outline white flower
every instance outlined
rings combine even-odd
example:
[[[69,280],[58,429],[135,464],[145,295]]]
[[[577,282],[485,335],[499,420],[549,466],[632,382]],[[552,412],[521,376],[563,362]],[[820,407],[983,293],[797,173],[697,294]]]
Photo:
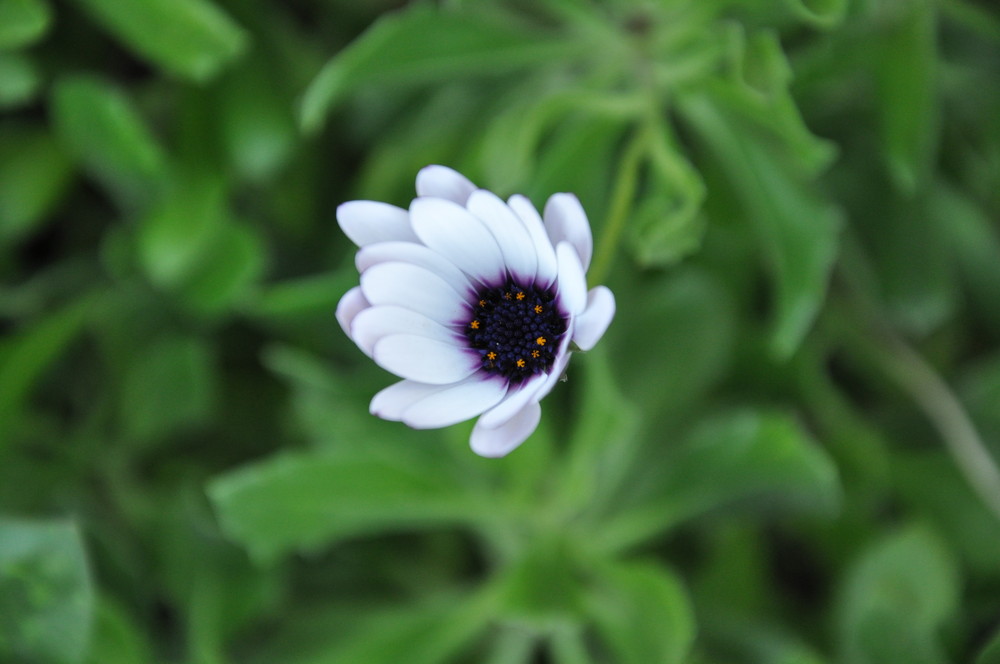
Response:
[[[585,273],[591,258],[593,242],[589,222],[577,198],[571,194],[554,194],[545,205],[544,221],[527,198],[515,194],[506,204],[491,192],[481,190],[457,172],[442,166],[428,166],[417,173],[417,196],[407,210],[381,202],[353,201],[338,206],[337,219],[344,233],[360,248],[355,257],[361,284],[345,294],[337,307],[337,318],[345,331],[378,365],[404,379],[376,394],[369,408],[374,415],[419,429],[445,427],[480,415],[469,441],[474,452],[491,458],[505,455],[522,443],[536,428],[540,418],[539,401],[550,392],[568,365],[571,341],[581,350],[591,349],[605,332],[615,312],[612,292],[601,285],[586,292]]]

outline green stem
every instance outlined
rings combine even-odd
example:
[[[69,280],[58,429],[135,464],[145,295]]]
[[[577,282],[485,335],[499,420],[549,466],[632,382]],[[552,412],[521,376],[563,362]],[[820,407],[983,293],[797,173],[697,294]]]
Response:
[[[627,147],[620,163],[618,177],[615,183],[606,222],[595,252],[594,260],[589,272],[591,285],[602,283],[607,277],[614,259],[623,232],[632,209],[638,184],[639,167],[648,137],[648,130],[643,127],[636,131]]]

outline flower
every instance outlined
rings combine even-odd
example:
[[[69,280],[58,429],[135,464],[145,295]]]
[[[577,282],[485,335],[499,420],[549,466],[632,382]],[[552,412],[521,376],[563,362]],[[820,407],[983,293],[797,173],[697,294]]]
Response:
[[[516,194],[506,203],[489,191],[479,189],[462,175],[445,166],[427,166],[416,177],[417,196],[407,210],[377,201],[351,201],[338,206],[337,218],[343,232],[360,248],[355,257],[361,283],[343,295],[335,315],[346,333],[376,364],[404,379],[377,393],[370,405],[371,414],[420,429],[444,427],[478,416],[469,444],[478,455],[500,458],[516,448],[535,430],[540,419],[540,400],[550,392],[567,367],[572,343],[580,350],[590,350],[606,331],[616,309],[612,292],[602,285],[587,291],[585,275],[594,245],[586,214],[575,195],[562,193],[551,196],[544,209],[544,221],[528,199]]]

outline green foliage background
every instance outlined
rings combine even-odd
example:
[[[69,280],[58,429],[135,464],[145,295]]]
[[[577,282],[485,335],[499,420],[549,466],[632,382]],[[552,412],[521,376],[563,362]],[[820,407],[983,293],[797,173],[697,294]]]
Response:
[[[987,0],[459,0],[442,3],[329,0],[0,0],[0,663],[435,664],[1000,663],[1000,48],[1000,15]],[[574,359],[567,382],[545,401],[542,428],[522,447],[501,461],[477,458],[467,448],[469,425],[421,433],[368,416],[367,401],[391,380],[345,338],[332,316],[338,298],[357,281],[350,244],[334,223],[337,203],[362,197],[408,205],[417,169],[429,163],[449,164],[500,195],[577,192],[592,218],[597,244],[591,282],[610,284],[620,312],[600,347]]]

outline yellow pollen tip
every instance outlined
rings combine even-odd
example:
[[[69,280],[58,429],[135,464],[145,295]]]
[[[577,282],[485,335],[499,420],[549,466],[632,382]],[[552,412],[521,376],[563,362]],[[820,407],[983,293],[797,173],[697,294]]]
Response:
[[[516,362],[516,366],[519,368],[524,368],[526,364],[524,360],[519,358]]]
[[[537,350],[532,350],[531,352],[532,358],[537,358],[540,356],[540,352]]]
[[[508,300],[509,300],[512,298],[511,293],[508,292],[504,294],[504,298]]]
[[[491,351],[492,352],[487,353],[486,357],[491,361],[496,359],[497,355],[496,353]]]
[[[516,299],[520,301],[521,299],[522,301],[525,297],[525,296],[523,292],[518,292],[516,295]]]
[[[475,329],[473,330],[479,329],[480,325],[479,321],[477,320],[473,320],[470,324],[471,329]]]
[[[485,306],[486,302],[484,299],[480,299],[482,300],[479,300],[479,306]]]
[[[547,342],[546,338],[541,336],[536,339],[536,343],[541,346],[544,346]]]
[[[534,308],[534,312],[537,314],[541,314],[543,312],[543,308],[542,305],[536,305]]]

